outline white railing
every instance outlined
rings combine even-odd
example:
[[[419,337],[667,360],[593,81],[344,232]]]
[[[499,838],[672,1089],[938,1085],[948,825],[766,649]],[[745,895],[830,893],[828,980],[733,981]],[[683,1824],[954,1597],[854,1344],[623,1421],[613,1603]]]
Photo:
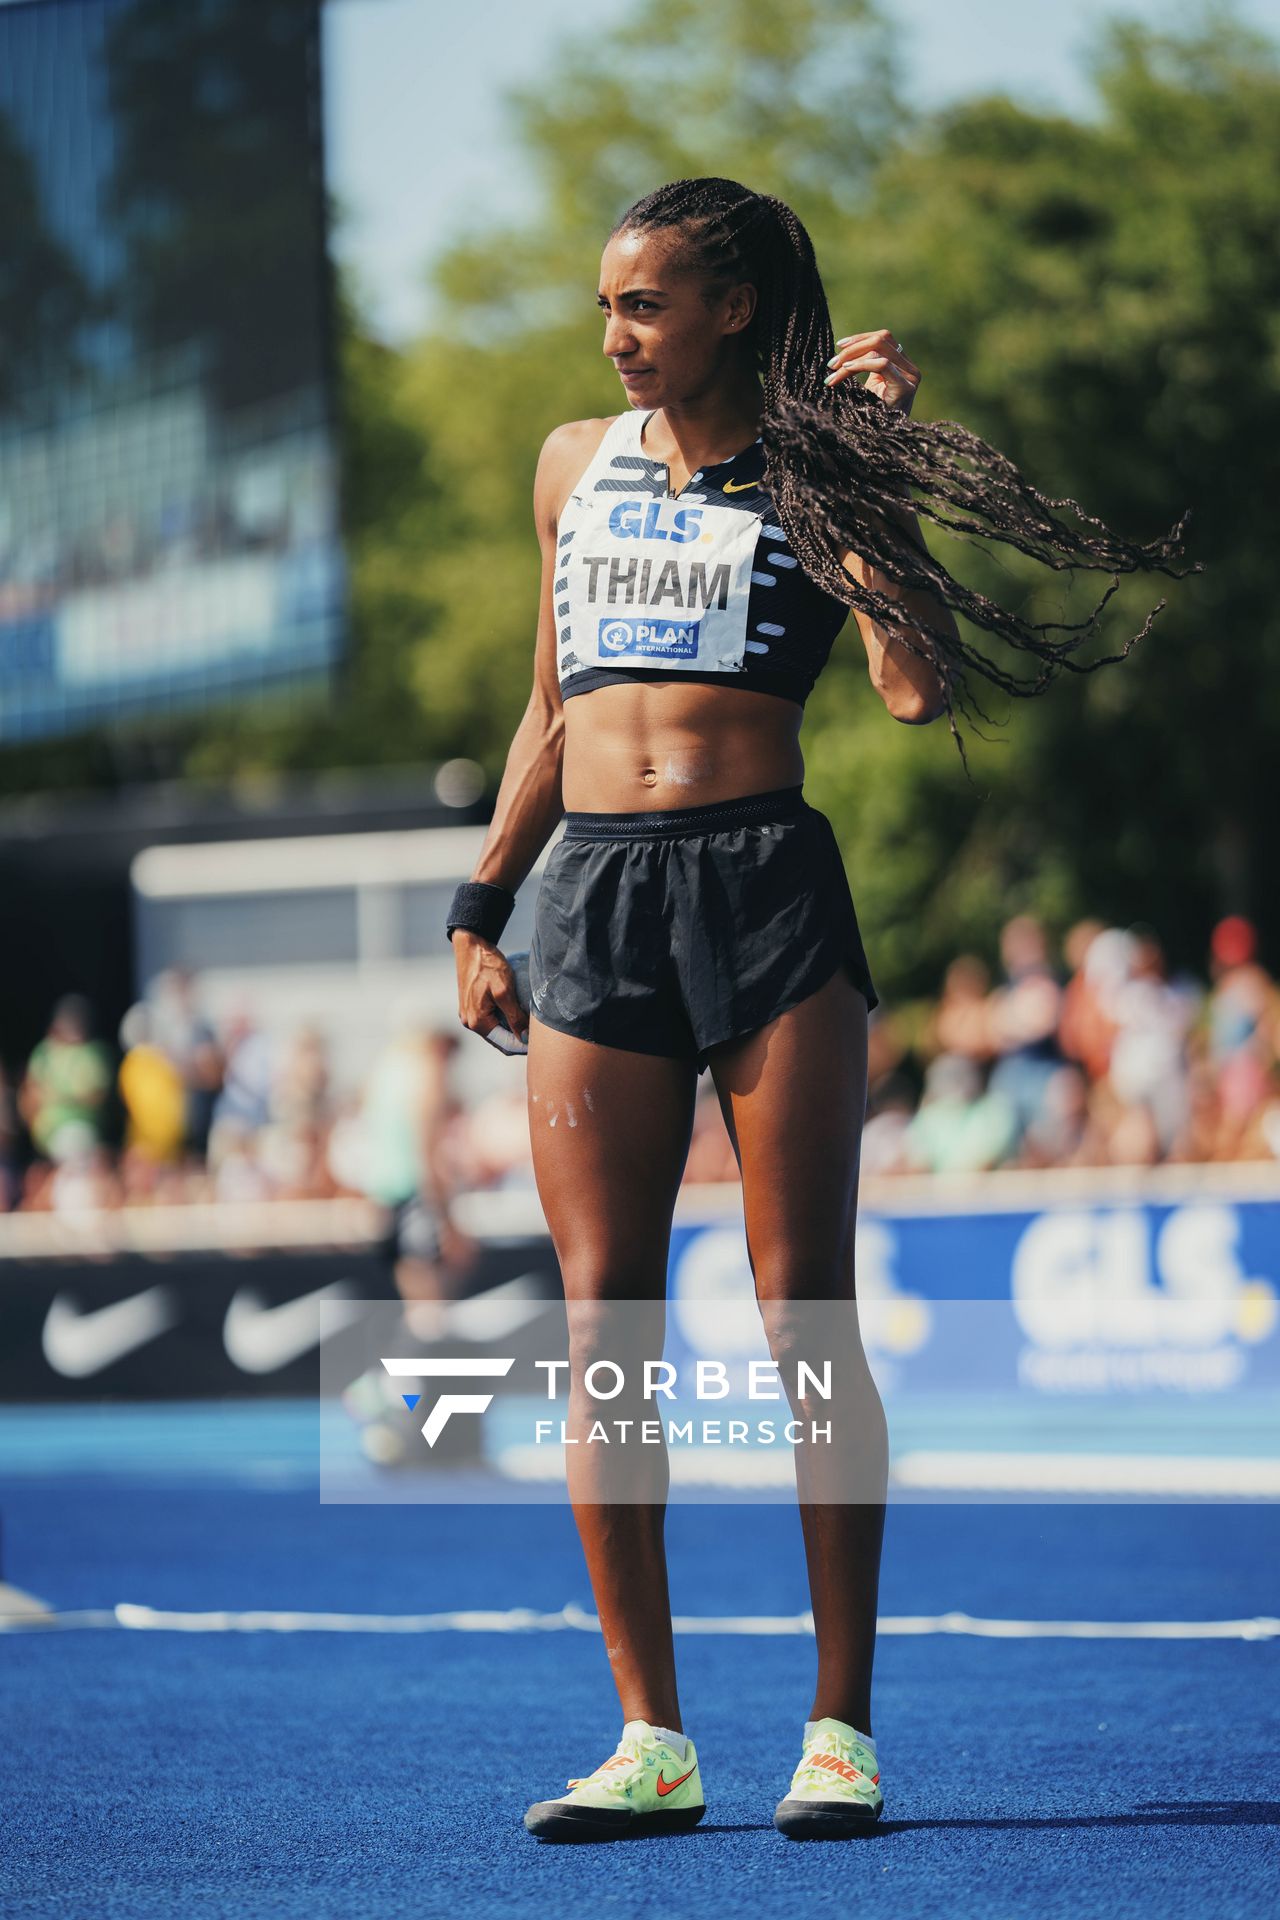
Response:
[[[358,1196],[327,1200],[215,1203],[94,1210],[62,1214],[37,1212],[0,1214],[0,1270],[5,1260],[109,1256],[114,1253],[164,1253],[366,1246],[382,1237],[386,1215],[377,1205]],[[1181,1203],[1191,1199],[1280,1200],[1280,1162],[1239,1162],[1157,1166],[1014,1170],[957,1175],[909,1175],[863,1179],[859,1191],[859,1214],[926,1215],[1033,1212],[1102,1204]],[[458,1226],[482,1242],[536,1237],[547,1232],[540,1201],[532,1187],[463,1193],[454,1205]],[[742,1216],[742,1195],[737,1182],[687,1184],[680,1189],[674,1213],[678,1224]]]

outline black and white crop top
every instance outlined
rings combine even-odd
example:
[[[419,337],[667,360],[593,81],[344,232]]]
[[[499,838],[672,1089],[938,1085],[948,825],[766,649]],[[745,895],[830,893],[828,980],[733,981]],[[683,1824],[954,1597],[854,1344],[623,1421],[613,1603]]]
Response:
[[[773,514],[761,439],[728,459],[695,472],[682,492],[669,497],[667,466],[643,452],[642,433],[652,414],[630,411],[613,421],[561,512],[554,589],[562,699],[611,684],[679,673],[699,683],[734,685],[786,697],[803,706],[848,615],[849,605],[824,591],[805,574]]]

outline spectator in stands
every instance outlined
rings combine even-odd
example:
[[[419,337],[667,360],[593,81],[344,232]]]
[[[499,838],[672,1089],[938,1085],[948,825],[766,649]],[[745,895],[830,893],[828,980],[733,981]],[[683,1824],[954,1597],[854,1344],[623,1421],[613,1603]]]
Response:
[[[257,1132],[245,1119],[234,1113],[228,1113],[216,1122],[210,1138],[210,1175],[212,1183],[211,1198],[222,1205],[243,1205],[274,1198],[274,1192],[269,1172],[259,1156]]]
[[[118,1086],[126,1114],[125,1153],[158,1163],[168,1162],[180,1157],[186,1134],[186,1091],[180,1070],[168,1053],[154,1041],[152,1016],[145,1001],[131,1007],[120,1024],[119,1038],[123,1056],[118,1072]]]
[[[989,1005],[992,1039],[998,1058],[989,1081],[989,1092],[999,1097],[1014,1116],[1015,1142],[1038,1111],[1046,1088],[1063,1059],[1056,1036],[1062,1007],[1062,990],[1049,959],[1047,940],[1041,923],[1031,914],[1019,914],[1005,923],[1000,935],[1000,950],[1006,981],[992,993]]]
[[[974,1171],[996,1167],[1015,1148],[1019,1134],[1018,1117],[1010,1099],[990,1085],[984,1093],[981,1072],[974,1062],[959,1055],[941,1054],[927,1068],[921,1105],[905,1131],[906,1161],[912,1169],[938,1173]]]
[[[207,1156],[215,1199],[242,1203],[271,1197],[271,1181],[258,1156],[258,1140],[271,1118],[272,1083],[276,1046],[271,1036],[259,1029],[249,1009],[239,1009],[224,1032],[225,1076],[215,1103],[209,1134]]]
[[[1262,1098],[1234,1143],[1233,1156],[1241,1160],[1280,1160],[1280,1068],[1273,1067],[1268,1077],[1268,1084]]]
[[[202,1159],[207,1154],[209,1132],[218,1095],[223,1082],[224,1061],[214,1028],[199,1006],[198,985],[188,969],[170,968],[158,975],[148,988],[147,1001],[153,1041],[168,1055],[182,1075],[186,1093],[185,1138],[190,1151]]]
[[[387,1243],[406,1300],[442,1299],[479,1251],[448,1216],[452,1195],[466,1190],[533,1187],[522,1075],[468,1110],[448,1087],[448,1067],[461,1036],[434,1031],[411,1010],[359,1093],[332,1087],[327,1034],[312,1026],[268,1035],[242,1010],[220,1036],[200,1005],[199,981],[184,969],[169,969],[122,1021],[118,1075],[83,995],[62,998],[14,1093],[0,1067],[0,1211],[288,1197],[302,1199],[365,1191],[383,1198],[391,1219]],[[935,1007],[921,1023],[882,1014],[869,1024],[869,1101],[861,1149],[863,1174],[1012,1165],[1027,1168],[1280,1159],[1280,990],[1258,958],[1256,929],[1239,914],[1220,920],[1210,939],[1208,996],[1198,980],[1170,978],[1159,936],[1141,922],[1122,929],[1088,917],[1071,926],[1062,946],[1069,979],[1059,985],[1039,921],[1018,914],[1000,934],[1004,982],[993,990],[982,958],[962,953],[947,967]],[[700,1084],[683,1183],[738,1181],[738,1166],[710,1080]],[[126,1145],[118,1160],[103,1147],[112,1125],[114,1086],[125,1108]],[[932,1060],[917,1111],[917,1059]],[[36,1156],[28,1166],[24,1121]]]
[[[860,1176],[893,1174],[911,1170],[912,1163],[908,1148],[908,1134],[916,1106],[915,1094],[911,1083],[903,1073],[890,1072],[870,1092],[860,1148]]]
[[[114,1081],[111,1059],[105,1044],[91,1037],[94,1020],[92,1005],[81,993],[65,994],[55,1005],[48,1031],[32,1052],[18,1096],[19,1108],[37,1153],[54,1162],[102,1142],[104,1130],[105,1101]]]
[[[120,1204],[122,1189],[110,1149],[86,1135],[64,1155],[51,1170],[44,1196],[44,1203],[53,1213],[66,1217],[109,1210]]]
[[[1189,1066],[1187,1080],[1187,1105],[1182,1124],[1165,1157],[1170,1163],[1208,1163],[1226,1157],[1224,1121],[1215,1070],[1206,1052],[1205,1057],[1192,1057]]]
[[[1105,1143],[1101,1164],[1126,1165],[1155,1165],[1161,1157],[1159,1132],[1151,1107],[1144,1101],[1126,1102],[1119,1097],[1108,1078],[1098,1083],[1093,1090],[1090,1103],[1092,1116]]]
[[[297,1029],[281,1048],[278,1067],[272,1079],[269,1120],[258,1136],[258,1156],[277,1197],[296,1199],[329,1197],[337,1190],[328,1162],[327,1145],[332,1119],[328,1049],[323,1034],[308,1023]]]
[[[354,1174],[364,1192],[387,1208],[386,1252],[399,1294],[408,1302],[440,1303],[457,1292],[478,1251],[476,1243],[456,1225],[451,1214],[457,1175],[446,1157],[446,1140],[457,1105],[450,1083],[450,1070],[462,1036],[450,1030],[434,1029],[411,1003],[396,1010],[393,1035],[376,1060],[364,1090],[356,1143],[345,1177]],[[427,1328],[431,1315],[421,1315],[418,1327]]]
[[[1079,1066],[1068,1061],[1057,1067],[1045,1084],[1038,1107],[1024,1130],[1015,1163],[1024,1168],[1098,1164],[1106,1155],[1091,1119],[1089,1083]]]
[[[1209,1004],[1209,1050],[1216,1076],[1224,1130],[1237,1139],[1268,1094],[1270,1071],[1276,1060],[1273,1038],[1275,986],[1266,970],[1256,961],[1257,937],[1252,923],[1241,915],[1230,915],[1219,922],[1211,935],[1209,967],[1212,988]]]
[[[1064,959],[1069,970],[1058,1027],[1059,1048],[1065,1057],[1080,1064],[1089,1083],[1101,1079],[1108,1067],[1116,1028],[1105,1007],[1105,981],[1099,977],[1099,965],[1105,970],[1106,958],[1113,933],[1100,920],[1086,918],[1072,925],[1063,942]],[[1098,952],[1091,967],[1090,958],[1099,940]]]
[[[1157,1158],[1163,1156],[1183,1128],[1188,1113],[1186,1038],[1202,997],[1193,984],[1169,981],[1162,946],[1153,929],[1140,923],[1129,929],[1129,976],[1116,986],[1109,999],[1108,1011],[1116,1027],[1108,1071],[1112,1087],[1125,1107],[1144,1107],[1156,1134]],[[1129,1138],[1137,1140],[1136,1122],[1130,1124]]]
[[[946,969],[941,996],[927,1038],[928,1051],[958,1054],[984,1065],[991,1060],[996,1049],[990,994],[990,972],[985,962],[977,955],[965,954],[954,959]]]
[[[223,1084],[214,1104],[211,1128],[211,1138],[230,1121],[239,1129],[255,1133],[267,1123],[271,1115],[272,1079],[275,1047],[272,1037],[257,1026],[255,1018],[248,1009],[241,1009],[230,1020],[224,1034],[226,1065]]]
[[[528,1115],[527,1089],[522,1075],[518,1083],[498,1088],[479,1102],[464,1118],[465,1154],[469,1184],[478,1188],[535,1189]]]
[[[459,1295],[480,1253],[479,1244],[459,1228],[452,1217],[453,1198],[467,1178],[451,1156],[459,1105],[450,1083],[450,1071],[462,1038],[459,1032],[433,1028],[412,1001],[393,1014],[393,1035],[373,1065],[358,1113],[334,1134],[331,1151],[338,1180],[354,1183],[386,1209],[386,1231],[382,1246],[403,1304],[399,1329],[387,1338],[429,1343],[442,1337],[447,1325],[449,1301]],[[390,1462],[403,1444],[397,1386],[377,1363],[347,1385],[342,1402],[362,1427],[361,1443],[369,1458]]]

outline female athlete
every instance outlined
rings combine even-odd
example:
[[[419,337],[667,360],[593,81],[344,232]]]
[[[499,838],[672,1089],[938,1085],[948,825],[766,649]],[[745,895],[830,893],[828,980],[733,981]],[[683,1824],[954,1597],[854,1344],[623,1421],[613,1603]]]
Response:
[[[967,667],[1012,692],[1040,692],[1080,644],[1092,620],[1059,639],[955,582],[924,546],[911,495],[939,525],[1008,542],[1050,564],[1171,571],[1179,535],[1134,548],[1091,518],[1076,532],[999,453],[953,422],[917,423],[908,416],[922,373],[888,327],[834,336],[810,239],[789,206],[725,179],[672,182],[629,207],[604,246],[598,290],[606,354],[623,387],[618,415],[560,425],[544,441],[533,502],[543,565],[532,696],[512,744],[483,854],[450,910],[462,1023],[484,1034],[501,1021],[528,1036],[528,1102],[536,1182],[562,1272],[570,1318],[572,1409],[609,1303],[665,1300],[670,1222],[689,1144],[699,1074],[709,1067],[741,1173],[747,1241],[757,1297],[775,1358],[792,1351],[797,1303],[844,1303],[856,1329],[853,1250],[870,1010],[877,1002],[839,849],[827,818],[804,801],[800,732],[804,704],[852,607],[873,687],[894,720],[924,725],[963,702]],[[625,1725],[617,1750],[564,1796],[530,1806],[524,1824],[544,1839],[582,1839],[693,1826],[704,1811],[702,1780],[678,1701],[664,1544],[667,1455],[644,1469],[643,1498],[604,1498],[584,1448],[569,1448],[569,1488]],[[818,1656],[816,1689],[776,1826],[796,1838],[865,1833],[882,1810],[871,1698],[886,1459],[883,1412],[858,1348],[858,1440],[865,1457],[858,1497],[841,1500],[796,1462]],[[563,814],[566,824],[538,892],[527,1014],[498,941],[520,886]],[[1042,661],[1036,680],[1015,680],[962,640],[951,609]]]

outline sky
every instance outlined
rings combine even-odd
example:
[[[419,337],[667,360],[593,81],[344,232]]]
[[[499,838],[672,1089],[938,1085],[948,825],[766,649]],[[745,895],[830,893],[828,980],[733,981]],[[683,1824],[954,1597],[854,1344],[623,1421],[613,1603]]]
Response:
[[[558,42],[590,21],[602,28],[635,12],[643,0],[486,0],[458,7],[449,0],[326,0],[324,28],[326,167],[329,183],[345,211],[337,252],[356,274],[374,330],[390,343],[403,343],[430,322],[425,264],[451,237],[496,218],[517,219],[531,211],[530,187],[504,125],[503,90],[553,71]],[[1168,27],[1186,14],[1178,0],[891,0],[881,1],[900,25],[908,95],[919,107],[937,106],[971,92],[1004,89],[1031,105],[1087,114],[1091,92],[1078,58],[1098,21],[1115,13]],[[1280,0],[1235,0],[1238,17],[1280,38]]]

